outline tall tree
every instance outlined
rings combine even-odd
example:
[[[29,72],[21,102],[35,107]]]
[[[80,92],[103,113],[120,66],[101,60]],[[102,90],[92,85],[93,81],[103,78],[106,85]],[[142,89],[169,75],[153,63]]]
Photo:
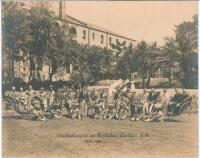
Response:
[[[131,79],[131,77],[132,73],[136,71],[136,65],[134,53],[134,49],[133,49],[132,45],[127,46],[125,42],[120,43],[118,40],[117,43],[111,45],[114,50],[115,54],[114,58],[113,58],[115,62],[115,68],[114,70],[115,74],[115,78],[120,79]]]
[[[2,17],[2,42],[3,50],[7,50],[3,52],[3,56],[9,55],[10,67],[10,71],[9,75],[10,80],[13,80],[15,75],[14,74],[14,56],[18,55],[20,51],[28,52],[29,50],[29,42],[31,39],[30,31],[31,32],[29,25],[30,27],[30,21],[28,18],[28,14],[27,10],[21,9],[19,3],[12,3],[12,8],[11,8],[7,6],[11,6],[6,2],[3,2],[2,9],[3,14]],[[9,53],[10,54],[5,54],[5,53]]]
[[[142,87],[145,88],[145,80],[146,76],[147,62],[147,55],[146,55],[148,50],[148,46],[146,42],[144,41],[142,41],[138,43],[136,49],[136,53],[138,58],[139,64],[140,62],[140,67],[138,67],[138,69],[141,75],[142,79]]]
[[[157,57],[159,52],[159,48],[156,43],[156,42],[150,44],[144,41],[142,41],[138,43],[135,49],[135,58],[138,71],[142,78],[142,88],[149,87],[150,83],[150,80],[152,76],[152,74],[158,66],[158,64],[156,58]],[[147,81],[145,85],[145,80],[147,77]]]
[[[162,53],[164,54],[160,54],[163,56],[168,59],[168,68],[169,72],[168,77],[169,85],[171,85],[172,75],[172,67],[175,61],[176,62],[178,61],[177,48],[177,44],[175,39],[171,37],[167,38],[169,37],[165,38],[165,43],[163,47],[162,48]]]
[[[75,42],[73,42],[73,46],[68,47],[65,49],[69,51],[67,58],[70,59],[70,63],[74,66],[73,67],[72,79],[86,85],[86,87],[88,83],[95,82],[97,81],[105,78],[109,72],[110,62],[112,58],[112,52],[106,49],[101,48],[96,46],[92,46],[90,47],[86,45],[81,45]]]
[[[196,56],[193,54],[197,53],[198,42],[198,24],[197,15],[195,15],[192,22],[184,22],[177,26],[176,27],[175,33],[176,37],[176,41],[178,46],[177,51],[178,49],[179,59],[179,64],[182,70],[180,74],[181,74],[182,78],[181,80],[184,86],[187,87],[188,80],[190,77],[191,71],[193,67],[194,69],[194,61],[193,63],[191,59],[192,55],[194,57]],[[197,58],[196,60],[198,60]]]
[[[31,22],[30,26],[31,30],[31,35],[33,40],[30,43],[30,51],[31,49],[30,60],[31,65],[30,68],[30,75],[29,80],[35,78],[39,80],[41,80],[39,71],[42,69],[43,58],[45,54],[45,53],[49,51],[49,45],[51,38],[53,32],[51,31],[55,28],[53,24],[55,23],[55,20],[52,18],[53,14],[53,13],[43,6],[37,6],[32,8],[31,9],[29,18]],[[36,76],[32,76],[34,71],[36,72]]]
[[[146,87],[149,88],[150,84],[150,82],[153,72],[157,71],[156,70],[160,65],[159,61],[158,63],[157,60],[158,55],[159,57],[160,52],[160,48],[158,47],[156,42],[152,42],[154,43],[150,43],[148,46],[148,50],[146,55],[147,57],[146,66],[147,64],[146,68],[147,74],[147,80]]]
[[[118,56],[117,59],[117,65],[116,69],[117,77],[123,79],[127,79],[131,80],[131,76],[133,72],[135,72],[137,68],[136,69],[135,61],[136,59],[134,55],[134,49],[131,48],[133,47],[129,47],[124,49],[123,49],[120,54],[122,56]]]

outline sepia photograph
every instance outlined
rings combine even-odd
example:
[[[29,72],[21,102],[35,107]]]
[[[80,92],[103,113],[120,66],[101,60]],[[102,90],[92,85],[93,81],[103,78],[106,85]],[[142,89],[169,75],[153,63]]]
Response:
[[[121,1],[98,1],[30,0],[2,0],[1,5],[1,53],[2,67],[1,71],[2,101],[2,158],[9,158],[136,158],[198,158],[198,153],[198,56],[198,1]]]

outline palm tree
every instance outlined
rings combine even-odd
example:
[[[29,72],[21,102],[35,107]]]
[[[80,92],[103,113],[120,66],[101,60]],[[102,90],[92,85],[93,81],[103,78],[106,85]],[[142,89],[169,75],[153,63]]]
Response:
[[[146,43],[148,42],[143,41],[139,42],[135,50],[135,59],[137,63],[136,65],[138,66],[138,70],[140,73],[142,77],[142,88],[149,87],[150,83],[150,79],[151,79],[153,73],[157,67],[158,63],[156,59],[157,55],[158,57],[159,50],[159,46],[158,48],[156,41],[150,44]],[[145,80],[147,77],[147,81],[145,85]]]
[[[152,42],[154,43],[148,44],[148,51],[146,57],[147,55],[147,80],[146,87],[149,87],[150,86],[150,82],[152,75],[153,72],[159,67],[160,63],[158,62],[157,61],[157,57],[159,57],[159,47],[158,47],[156,42]]]
[[[194,64],[191,59],[191,56],[194,56],[194,53],[197,53],[198,41],[198,33],[197,29],[198,27],[197,20],[197,16],[194,16],[194,21],[192,22],[184,22],[177,26],[176,27],[175,33],[176,35],[177,49],[179,56],[179,63],[182,70],[183,77],[182,80],[183,85],[187,87],[188,80],[190,76],[191,68],[195,67],[194,66]],[[197,58],[196,60],[198,60]]]
[[[166,58],[168,59],[168,68],[169,72],[168,76],[169,86],[171,85],[172,75],[172,65],[175,60],[176,60],[177,56],[177,49],[176,40],[174,38],[170,37],[166,37],[165,39],[165,43],[163,47],[162,48],[162,53],[163,53],[162,55]]]
[[[138,62],[140,66],[138,67],[138,71],[141,73],[142,77],[142,87],[145,88],[145,81],[146,75],[145,75],[147,71],[146,72],[147,68],[147,60],[148,44],[144,41],[142,41],[138,43],[136,47],[135,53],[136,53],[135,57],[137,57]]]

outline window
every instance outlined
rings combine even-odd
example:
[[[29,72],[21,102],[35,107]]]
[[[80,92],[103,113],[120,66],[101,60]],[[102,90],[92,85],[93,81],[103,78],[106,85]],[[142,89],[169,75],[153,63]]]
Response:
[[[86,39],[86,30],[83,30],[83,37],[81,38]]]
[[[104,41],[104,37],[105,36],[101,35],[101,42],[103,45]]]
[[[112,37],[109,37],[109,43],[111,46],[112,42]]]
[[[77,33],[76,28],[74,27],[70,27],[69,29],[69,33],[73,35],[76,35]]]
[[[95,34],[94,31],[92,35],[94,41],[95,38]]]

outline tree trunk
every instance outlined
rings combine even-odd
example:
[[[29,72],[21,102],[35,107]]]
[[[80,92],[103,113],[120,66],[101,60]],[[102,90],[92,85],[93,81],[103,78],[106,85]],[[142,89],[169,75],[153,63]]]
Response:
[[[49,75],[49,79],[51,83],[52,81],[53,75],[52,71]]]
[[[38,67],[36,71],[37,75],[37,78],[40,82],[41,80],[40,74],[38,69]]]
[[[11,75],[12,69],[11,71],[12,67],[12,64],[11,59],[12,61],[11,56],[11,51],[8,59],[9,59],[9,73],[8,71],[9,77],[9,84],[13,83],[12,82],[12,73]]]
[[[149,70],[148,69],[147,74],[148,72],[147,79],[146,87],[149,88],[150,84],[151,76],[151,71]]]
[[[184,75],[183,82],[184,87],[187,88],[188,78],[188,68],[187,59],[185,59],[185,52],[183,52],[182,61],[183,62],[182,66]]]
[[[9,69],[10,71],[9,75],[10,83],[13,83],[14,79],[14,61],[13,56],[13,52],[11,49],[9,59]]]
[[[145,86],[145,76],[143,71],[142,73],[142,87],[144,90]]]
[[[33,71],[32,68],[32,64],[33,60],[32,62],[33,58],[32,60],[32,55],[30,55],[29,62],[30,62],[29,71],[30,72],[29,77],[29,82],[31,82],[32,76],[33,75],[32,72]]]
[[[51,71],[50,70],[50,66],[49,69],[49,78],[50,82],[52,82],[53,76],[55,72],[54,73],[53,67],[53,65]]]
[[[189,74],[187,66],[183,66],[185,67],[184,70],[184,81],[183,81],[185,89],[186,88],[188,88],[188,84]]]
[[[39,63],[41,56],[38,56],[37,59],[37,69],[36,67],[37,78],[40,82],[41,81],[40,72],[39,74],[40,69],[40,65],[39,67],[40,63],[40,61]]]
[[[28,81],[30,84],[32,76],[33,75],[31,65],[31,60],[32,60],[30,55],[30,59],[29,62],[30,60],[29,70],[30,74],[29,75]]]
[[[170,83],[168,83],[170,88],[171,84],[171,60],[169,63],[169,69],[168,82]]]
[[[32,74],[32,70],[30,68],[29,72],[30,70],[29,81],[30,82],[31,82]]]

